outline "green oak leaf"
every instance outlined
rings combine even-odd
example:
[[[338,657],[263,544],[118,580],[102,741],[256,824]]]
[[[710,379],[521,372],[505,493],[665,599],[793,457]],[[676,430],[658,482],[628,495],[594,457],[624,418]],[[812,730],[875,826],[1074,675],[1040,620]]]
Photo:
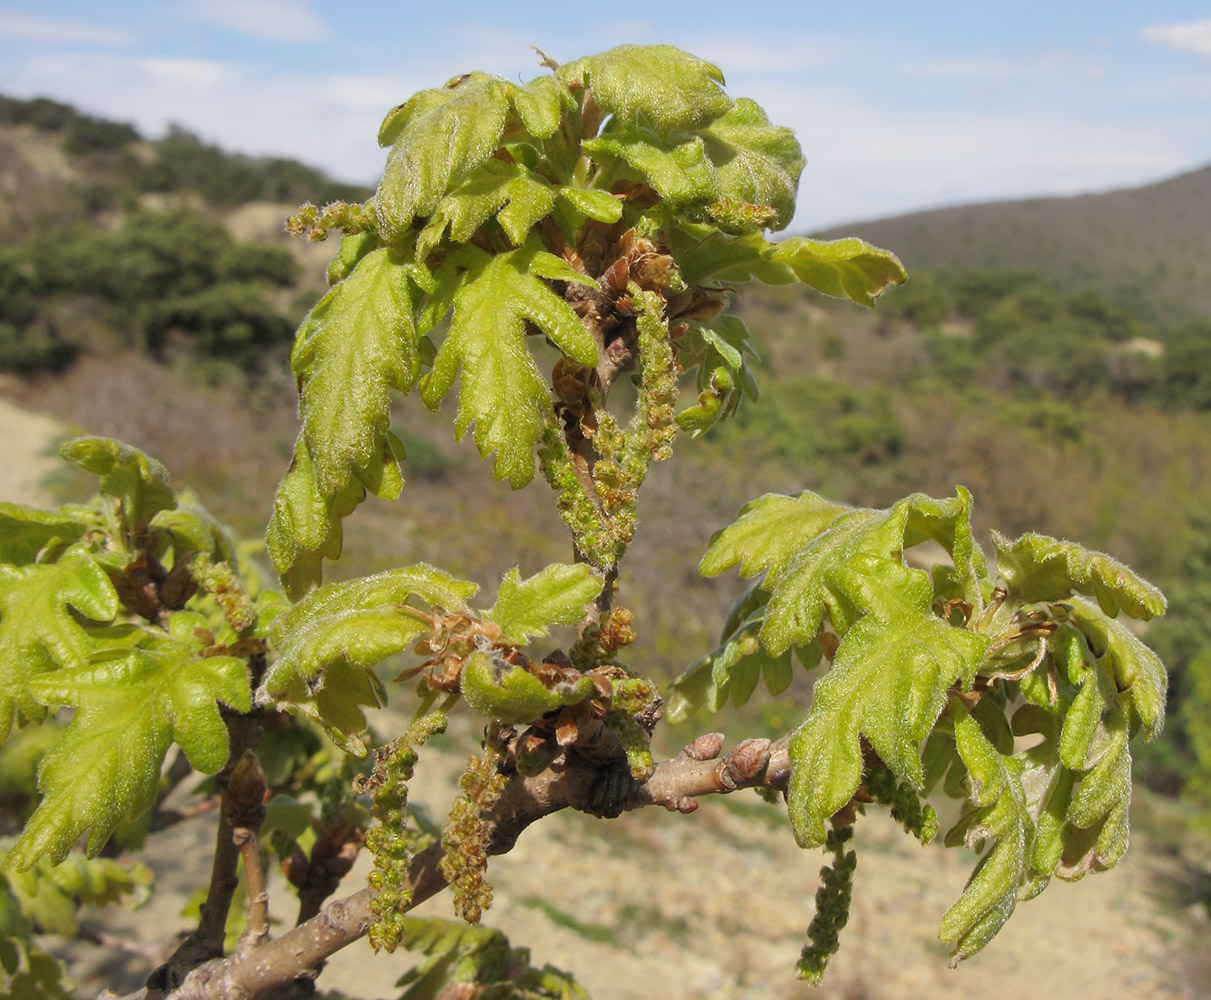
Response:
[[[366,727],[359,704],[377,704],[376,682],[369,674],[371,668],[383,659],[398,652],[430,630],[423,617],[409,613],[409,601],[416,598],[432,606],[455,612],[467,610],[465,602],[478,588],[421,562],[412,566],[350,581],[320,586],[272,621],[268,636],[279,657],[265,673],[258,699],[278,703],[287,708],[302,710],[345,740]]]
[[[379,140],[393,143],[376,196],[376,209],[381,233],[391,242],[400,241],[416,217],[429,217],[445,195],[469,173],[490,158],[502,138],[514,85],[500,78],[481,73],[474,73],[452,80],[445,88],[423,91],[388,116]]]
[[[59,451],[63,458],[100,477],[99,492],[121,500],[123,516],[129,528],[139,524],[147,524],[158,511],[176,506],[176,493],[168,484],[168,474],[163,465],[138,449],[111,438],[95,437],[80,437],[64,442]]]
[[[181,502],[175,509],[159,511],[151,521],[151,529],[166,533],[170,537],[178,557],[193,552],[205,554],[214,561],[227,563],[234,569],[240,565],[239,554],[227,528],[204,507],[199,504]]]
[[[592,696],[595,690],[592,677],[582,675],[573,680],[560,680],[552,688],[520,665],[511,665],[478,650],[467,658],[460,676],[460,690],[468,705],[485,717],[513,726],[523,726],[558,708],[576,704]]]
[[[517,567],[512,568],[502,580],[494,606],[483,616],[485,620],[496,624],[511,643],[522,644],[547,633],[552,625],[571,625],[581,620],[602,589],[602,580],[586,563],[571,564],[552,564],[523,581]]]
[[[88,663],[37,677],[27,683],[32,694],[45,705],[75,707],[72,723],[42,761],[37,780],[43,799],[2,866],[26,870],[44,855],[59,864],[82,834],[88,833],[88,856],[95,856],[121,821],[148,808],[154,800],[164,756],[175,740],[196,770],[214,774],[228,758],[228,733],[218,703],[246,713],[252,706],[246,662],[231,656],[204,657],[194,637],[181,638],[205,619],[186,613],[177,613],[172,637],[145,635],[144,645],[98,652]]]
[[[68,976],[64,963],[39,945],[34,928],[22,908],[5,875],[0,875],[0,995],[15,1000],[72,1000],[76,997],[75,984]]]
[[[770,257],[774,261],[787,264],[800,281],[830,296],[849,299],[863,305],[872,306],[876,297],[892,285],[902,284],[908,278],[904,268],[894,254],[874,247],[857,238],[823,241],[799,237],[791,237],[775,245]]]
[[[465,244],[487,220],[495,215],[512,244],[517,247],[524,243],[531,228],[553,210],[555,201],[552,187],[521,164],[491,159],[471,173],[438,204],[417,242],[417,259],[424,259],[440,241],[448,228],[451,241]]]
[[[513,89],[510,93],[512,105],[525,131],[531,136],[538,139],[550,138],[558,128],[564,111],[574,107],[574,100],[565,82],[557,76],[547,74],[535,78],[523,85]]]
[[[623,163],[642,175],[662,198],[676,205],[703,203],[713,200],[718,194],[714,170],[701,137],[696,136],[677,143],[669,143],[647,132],[607,132],[596,138],[584,141],[580,147],[595,160],[606,165]]]
[[[718,67],[670,45],[645,45],[627,44],[562,65],[556,74],[569,85],[591,88],[597,104],[626,131],[646,125],[664,139],[676,131],[692,131],[702,129],[726,113],[733,104],[721,88],[725,78]]]
[[[945,706],[948,690],[957,683],[968,689],[988,645],[988,637],[953,626],[931,613],[932,589],[922,573],[905,578],[898,591],[899,606],[888,613],[886,605],[859,618],[843,635],[830,670],[816,683],[808,716],[789,744],[792,773],[787,795],[793,832],[801,846],[812,847],[825,843],[827,819],[848,802],[861,782],[863,771],[862,736],[895,774],[919,789],[925,784],[919,745],[928,737]]]
[[[590,219],[612,225],[622,219],[623,209],[622,202],[614,195],[605,191],[567,187],[561,187],[558,192],[558,199],[564,202],[583,218]]]
[[[977,811],[964,819],[964,829],[967,845],[973,848],[991,836],[997,842],[980,861],[959,900],[943,916],[939,939],[953,943],[952,965],[978,952],[994,937],[1014,911],[1026,871],[1034,829],[1021,782],[1022,765],[1019,760],[999,754],[976,721],[956,699],[951,706],[956,748],[970,776],[970,794]]]
[[[1166,601],[1160,590],[1126,566],[1106,554],[1086,549],[1078,544],[1035,533],[1026,534],[1012,542],[994,531],[993,535],[998,570],[1012,599],[1028,603],[1039,601],[1064,601],[1073,593],[1095,597],[1102,610],[1112,618],[1121,611],[1135,618],[1146,620],[1165,613]]]
[[[464,268],[466,273],[453,296],[453,316],[450,329],[422,386],[422,397],[431,410],[436,408],[462,372],[455,431],[458,438],[474,423],[473,437],[482,457],[496,451],[495,474],[518,489],[530,481],[534,473],[534,449],[552,408],[548,387],[526,346],[526,321],[532,323],[569,357],[585,366],[597,364],[596,343],[566,302],[541,279],[592,283],[532,240],[520,249],[492,255],[468,245],[449,257],[443,268]]]
[[[714,650],[691,664],[671,683],[666,697],[665,716],[672,723],[682,722],[702,706],[713,712],[720,710],[730,699],[737,709],[746,703],[762,678],[769,693],[775,697],[788,687],[793,677],[793,665],[790,649],[777,656],[770,655],[758,639],[761,622],[760,617],[746,623]]]
[[[296,600],[321,581],[323,558],[334,560],[340,556],[343,542],[342,519],[350,514],[364,498],[366,491],[360,482],[351,480],[333,496],[324,495],[316,482],[311,454],[301,431],[296,441],[293,459],[275,494],[273,511],[268,525],[266,542],[271,559],[289,596]]]
[[[0,565],[0,743],[10,734],[15,708],[26,719],[41,720],[45,711],[30,686],[40,675],[58,669],[84,666],[93,649],[93,641],[76,615],[96,621],[109,621],[119,613],[120,605],[115,589],[97,557],[86,553],[73,553],[52,564],[37,564],[21,567]]]
[[[743,283],[755,279],[771,285],[794,284],[798,279],[795,272],[787,263],[775,260],[772,256],[777,245],[769,242],[757,232],[733,236],[724,233],[714,226],[695,223],[683,223],[673,228],[670,237],[671,248],[684,281],[689,285],[717,286],[721,284]]]
[[[9,871],[5,876],[25,915],[31,919],[41,932],[75,938],[79,929],[77,913],[80,906],[103,906],[132,896],[135,906],[146,900],[154,874],[140,863],[129,866],[111,858],[92,858],[73,852],[60,864],[53,866],[49,857],[41,858],[27,871]],[[7,851],[12,845],[12,840],[0,844],[0,850]]]
[[[776,214],[768,227],[779,231],[788,225],[794,213],[799,179],[806,162],[799,144],[791,129],[772,126],[761,107],[749,99],[739,98],[728,111],[702,132],[708,156],[715,168],[716,185],[720,196],[772,208]]]
[[[66,507],[56,511],[49,511],[21,504],[0,501],[0,558],[3,562],[18,565],[34,562],[42,550],[53,542],[63,547],[75,542],[88,530],[103,526],[98,512],[82,507]]]
[[[1102,669],[1108,673],[1119,701],[1130,714],[1133,734],[1137,727],[1142,727],[1145,739],[1152,740],[1162,732],[1164,723],[1167,685],[1167,674],[1161,659],[1125,625],[1107,615],[1097,603],[1084,597],[1074,596],[1064,602],[1067,618],[1084,637]]]
[[[342,491],[354,476],[374,492],[393,499],[401,483],[398,475],[383,470],[390,411],[390,389],[409,392],[419,375],[420,363],[410,287],[411,264],[388,248],[378,248],[362,258],[349,276],[328,291],[301,324],[290,362],[299,380],[303,435],[312,459],[313,476],[320,494],[328,498]]]

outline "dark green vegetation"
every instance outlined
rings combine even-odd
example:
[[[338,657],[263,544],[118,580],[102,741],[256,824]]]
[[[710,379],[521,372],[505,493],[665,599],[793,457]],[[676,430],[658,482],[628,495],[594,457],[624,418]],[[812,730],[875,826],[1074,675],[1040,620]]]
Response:
[[[855,235],[881,246],[894,246],[911,274],[918,270],[959,272],[974,267],[999,270],[1038,270],[1070,293],[1092,287],[1113,303],[1144,317],[1171,322],[1211,313],[1211,231],[1206,224],[1206,207],[1211,201],[1211,166],[1155,184],[1096,195],[1008,201],[941,209],[839,227],[837,234]]]

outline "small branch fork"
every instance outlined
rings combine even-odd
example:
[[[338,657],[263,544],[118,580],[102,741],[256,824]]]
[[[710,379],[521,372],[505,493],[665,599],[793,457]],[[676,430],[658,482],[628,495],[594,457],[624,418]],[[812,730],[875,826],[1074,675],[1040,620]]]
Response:
[[[540,774],[528,777],[513,771],[498,802],[484,815],[491,829],[488,854],[506,854],[529,825],[561,809],[572,808],[607,819],[638,808],[657,805],[683,814],[696,810],[698,797],[760,786],[784,791],[790,774],[789,735],[773,743],[766,739],[745,740],[721,758],[723,735],[713,733],[699,738],[674,757],[657,763],[648,779],[636,782],[624,765],[605,766],[571,752]],[[249,1000],[310,973],[328,957],[366,934],[374,918],[370,906],[375,891],[368,888],[328,904],[315,916],[276,938],[238,949],[232,956],[208,960],[191,971],[171,993],[150,986],[121,998],[107,990],[97,1000]],[[438,842],[414,858],[409,871],[413,907],[447,887],[439,869],[443,852]]]

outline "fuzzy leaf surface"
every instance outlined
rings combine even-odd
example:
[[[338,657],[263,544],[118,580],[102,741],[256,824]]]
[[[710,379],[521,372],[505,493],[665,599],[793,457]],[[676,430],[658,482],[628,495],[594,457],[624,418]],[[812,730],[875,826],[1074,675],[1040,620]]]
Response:
[[[73,611],[95,621],[110,621],[119,612],[119,601],[111,581],[94,555],[76,552],[53,564],[36,564],[23,567],[0,565],[0,741],[9,737],[15,708],[27,719],[40,720],[45,712],[29,686],[41,675],[57,669],[78,667],[86,663],[94,645]]]
[[[138,449],[111,438],[95,437],[80,437],[65,442],[60,449],[61,457],[100,477],[99,488],[103,494],[117,498],[122,502],[123,515],[128,525],[147,524],[159,510],[170,509],[176,505],[176,493],[168,484],[168,474],[163,465]]]
[[[708,158],[703,140],[697,136],[675,144],[664,141],[647,132],[608,132],[596,138],[584,141],[581,148],[595,160],[606,165],[617,162],[625,164],[643,176],[662,198],[675,205],[710,202],[718,195],[714,169]]]
[[[761,107],[747,98],[740,98],[725,114],[713,122],[703,133],[707,154],[714,166],[717,189],[721,196],[773,208],[776,214],[770,225],[770,229],[781,230],[788,225],[794,213],[799,179],[806,162],[799,144],[790,128],[772,126]]]
[[[775,245],[769,257],[774,261],[787,264],[800,281],[830,296],[849,299],[862,305],[871,306],[878,295],[891,285],[901,284],[908,278],[904,268],[894,254],[874,247],[857,238],[823,241],[799,237],[791,237]]]
[[[296,441],[293,459],[275,494],[273,511],[267,529],[267,545],[273,565],[280,575],[287,594],[295,600],[321,581],[323,559],[336,560],[340,555],[343,543],[342,519],[350,514],[365,497],[366,490],[360,482],[351,480],[333,496],[324,495],[316,481],[312,457],[301,431]]]
[[[300,382],[300,409],[304,438],[311,456],[314,481],[321,495],[332,498],[355,476],[371,489],[382,480],[386,438],[390,416],[390,389],[408,392],[417,379],[420,365],[407,261],[386,248],[376,249],[360,260],[350,275],[327,292],[301,325],[290,363]],[[385,494],[399,493],[397,472]]]
[[[642,126],[649,127],[665,139],[675,131],[695,131],[705,127],[728,111],[732,103],[721,87],[725,79],[719,68],[673,46],[627,44],[562,65],[556,74],[566,82],[590,87],[599,106],[614,117],[622,128],[629,130]]]
[[[524,244],[529,230],[554,209],[554,189],[521,164],[490,159],[469,175],[440,202],[418,240],[417,257],[423,260],[448,229],[451,241],[466,243],[486,221],[495,215],[513,246]]]
[[[1034,829],[1021,782],[1021,762],[998,753],[977,722],[958,702],[951,704],[956,748],[970,776],[972,801],[978,810],[965,829],[967,844],[973,847],[990,836],[997,842],[981,860],[958,901],[942,917],[940,940],[953,943],[952,964],[977,952],[992,939],[1014,911],[1023,879]]]
[[[863,613],[873,613],[887,620],[900,610],[905,592],[915,594],[919,586],[929,586],[925,573],[903,565],[903,549],[927,537],[967,539],[971,531],[937,522],[940,501],[917,493],[884,510],[846,508],[806,491],[793,496],[766,495],[743,508],[736,522],[715,535],[699,567],[705,576],[713,576],[737,564],[746,576],[766,571],[763,589],[770,594],[760,638],[771,654],[778,655],[792,645],[805,645],[815,638],[826,613],[839,636]],[[967,518],[967,506],[953,502],[949,508],[952,523]]]
[[[379,136],[393,142],[376,196],[376,209],[382,234],[390,241],[399,241],[417,216],[428,217],[451,188],[492,155],[502,138],[513,87],[508,81],[482,73],[474,73],[455,80],[445,88],[420,92],[390,118]]]
[[[305,688],[316,688],[315,681],[328,666],[339,661],[352,668],[366,671],[388,656],[400,651],[429,628],[422,620],[405,611],[413,598],[448,611],[465,611],[465,601],[476,592],[476,585],[457,579],[425,563],[348,581],[320,586],[274,620],[269,629],[269,639],[279,656],[264,676],[263,689],[270,699],[287,699],[300,681]]]
[[[246,712],[252,707],[246,662],[231,656],[202,657],[194,639],[148,636],[145,646],[113,650],[93,656],[92,662],[35,678],[28,687],[43,704],[76,708],[72,723],[42,761],[37,782],[44,796],[16,845],[4,860],[4,868],[26,869],[44,855],[60,863],[82,834],[88,833],[88,854],[94,857],[123,818],[143,812],[154,799],[165,754],[175,740],[195,768],[211,774],[224,764],[228,751],[228,733],[218,703]],[[181,612],[173,619],[182,623],[187,633],[201,618]]]
[[[421,392],[426,405],[435,410],[462,372],[455,432],[460,437],[474,423],[473,437],[482,457],[496,451],[495,473],[498,479],[507,479],[515,489],[525,485],[534,475],[534,450],[551,406],[549,390],[525,343],[527,320],[553,341],[567,356],[584,365],[596,365],[596,344],[567,303],[550,289],[542,278],[584,282],[589,280],[533,241],[518,250],[492,255],[468,245],[446,262],[448,267],[464,266],[466,272],[453,297],[453,316],[449,332],[442,344]]]
[[[1165,613],[1166,601],[1161,591],[1122,563],[1103,553],[1086,549],[1078,544],[1035,533],[1026,534],[1012,542],[994,531],[997,567],[1011,597],[1026,603],[1041,601],[1064,601],[1074,592],[1095,598],[1103,611],[1112,618],[1121,611],[1135,618],[1146,620]]]
[[[582,620],[588,607],[596,598],[602,589],[602,581],[586,563],[571,564],[553,564],[523,581],[516,566],[503,577],[494,606],[484,615],[485,619],[498,625],[507,639],[520,645],[546,634],[552,625],[570,625]]]
[[[793,831],[801,847],[818,846],[826,840],[825,822],[853,796],[863,775],[863,756],[860,738],[864,736],[879,756],[895,774],[920,789],[924,781],[919,746],[931,732],[946,703],[947,691],[957,682],[968,689],[988,644],[988,637],[949,625],[931,612],[932,589],[922,573],[903,578],[899,607],[891,611],[885,604],[863,616],[844,633],[830,669],[816,684],[808,717],[789,743],[792,770],[787,803]]]
[[[33,562],[43,548],[53,542],[68,545],[76,541],[86,531],[99,525],[99,516],[86,508],[63,508],[58,511],[49,511],[21,504],[0,501],[0,561],[16,565]]]

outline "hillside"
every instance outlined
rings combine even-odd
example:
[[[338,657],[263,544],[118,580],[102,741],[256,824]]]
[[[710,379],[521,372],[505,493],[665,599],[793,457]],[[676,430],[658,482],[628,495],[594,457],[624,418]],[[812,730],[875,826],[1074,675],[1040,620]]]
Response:
[[[1008,201],[945,208],[838,227],[828,236],[857,235],[879,246],[894,248],[909,270],[957,273],[970,270],[1026,269],[1046,276],[1068,291],[1095,290],[1140,317],[1169,323],[1211,314],[1211,170],[1210,166],[1155,184],[1100,194]]]

